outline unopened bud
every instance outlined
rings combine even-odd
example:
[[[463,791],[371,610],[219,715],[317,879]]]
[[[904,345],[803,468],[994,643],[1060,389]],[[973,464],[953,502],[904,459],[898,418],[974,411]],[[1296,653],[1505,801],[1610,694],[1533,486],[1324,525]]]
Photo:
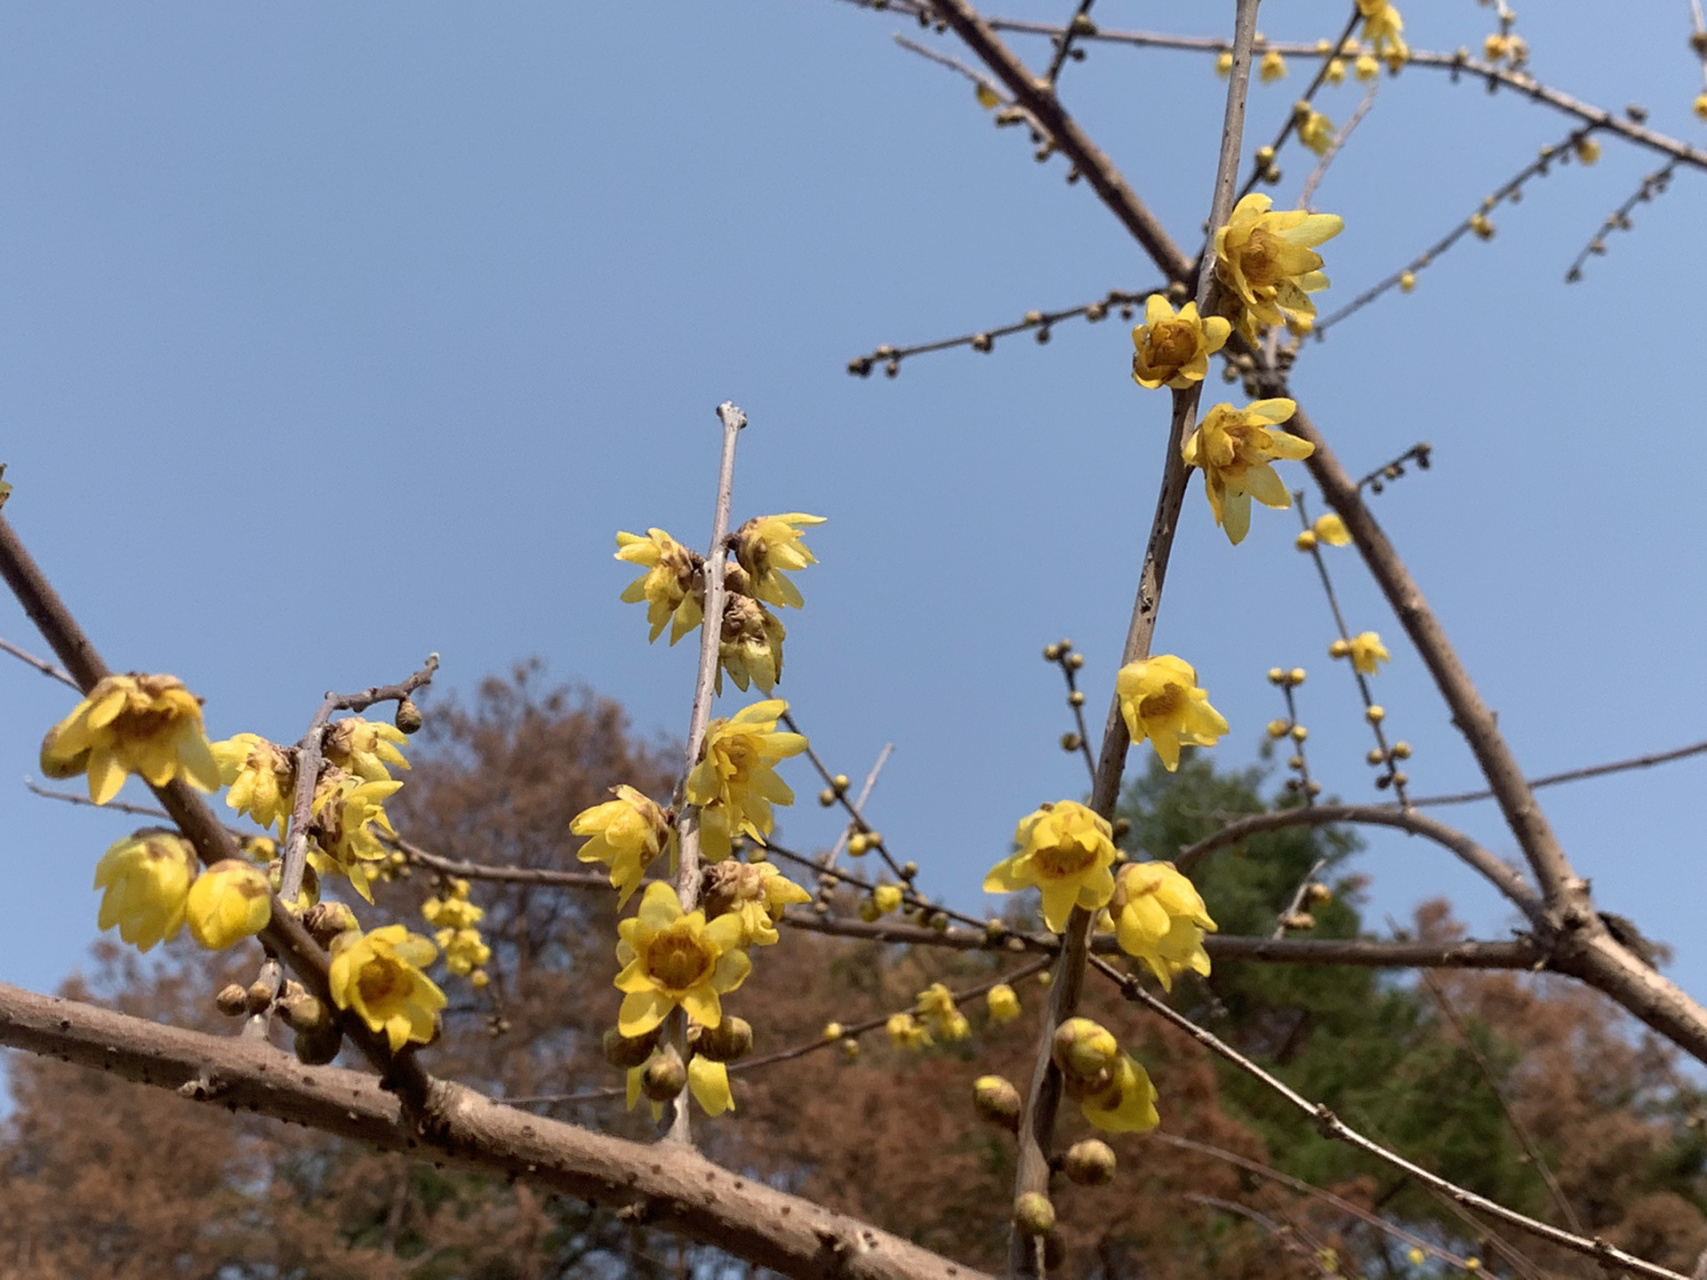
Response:
[[[1057,661],[1061,657],[1061,652],[1059,646],[1055,644],[1050,644],[1043,649],[1043,656],[1046,661],[1053,662]]]
[[[1297,911],[1287,913],[1281,917],[1280,922],[1284,929],[1291,930],[1307,931],[1314,928],[1316,923],[1314,917],[1307,912]]]
[[[1013,1221],[1022,1233],[1034,1237],[1046,1235],[1054,1229],[1056,1214],[1052,1203],[1047,1196],[1031,1191],[1018,1197],[1014,1204]]]
[[[1002,1076],[989,1075],[978,1078],[974,1084],[974,1102],[979,1116],[986,1121],[1016,1133],[1024,1104],[1016,1087]]]
[[[424,718],[420,708],[412,699],[405,697],[398,702],[394,718],[395,727],[404,733],[411,735],[419,731],[423,726]]]
[[[820,792],[818,799],[821,806],[828,808],[832,806],[836,803],[837,797],[835,791],[827,788]]]
[[[668,1102],[680,1094],[687,1084],[687,1070],[674,1046],[668,1046],[652,1055],[642,1071],[641,1088],[646,1097],[655,1102]]]
[[[1392,749],[1392,754],[1397,759],[1409,759],[1412,753],[1412,750],[1409,743],[1404,741],[1398,741]]]
[[[1299,533],[1295,539],[1295,546],[1302,551],[1311,551],[1317,546],[1317,537],[1313,531],[1306,530]]]
[[[250,1015],[261,1014],[272,1005],[276,995],[274,987],[265,981],[257,980],[246,989],[245,996],[245,1008]]]
[[[304,1065],[325,1065],[331,1063],[337,1056],[341,1048],[342,1033],[335,1022],[328,1021],[325,1025],[308,1032],[297,1032],[294,1041],[294,1054]]]
[[[222,1014],[231,1017],[244,1016],[247,1012],[247,992],[243,986],[233,983],[222,988],[215,997],[216,1006]]]
[[[281,1000],[279,1007],[284,1020],[292,1029],[300,1034],[308,1034],[318,1031],[332,1022],[332,1014],[326,1005],[317,998],[304,992]]]
[[[1076,1017],[1064,1021],[1054,1035],[1052,1052],[1055,1063],[1068,1078],[1082,1082],[1094,1080],[1117,1064],[1119,1057],[1118,1043],[1110,1031],[1088,1018]]]
[[[660,1030],[656,1029],[640,1037],[625,1037],[615,1028],[610,1028],[603,1035],[603,1050],[605,1058],[611,1066],[625,1070],[642,1065],[650,1057],[660,1038]]]
[[[691,1037],[695,1051],[714,1062],[730,1062],[739,1060],[751,1051],[754,1040],[753,1028],[746,1019],[725,1015],[714,1029],[695,1024],[692,1030],[698,1034]]]
[[[1072,1145],[1063,1158],[1062,1169],[1068,1179],[1077,1184],[1087,1186],[1105,1185],[1113,1179],[1117,1164],[1115,1153],[1106,1143],[1096,1139],[1084,1139]]]
[[[1077,733],[1069,732],[1061,735],[1060,744],[1063,751],[1073,752],[1079,749],[1083,741]]]
[[[325,947],[329,947],[333,939],[344,932],[359,928],[359,922],[349,907],[339,902],[322,902],[309,909],[303,916],[303,924],[318,943]]]

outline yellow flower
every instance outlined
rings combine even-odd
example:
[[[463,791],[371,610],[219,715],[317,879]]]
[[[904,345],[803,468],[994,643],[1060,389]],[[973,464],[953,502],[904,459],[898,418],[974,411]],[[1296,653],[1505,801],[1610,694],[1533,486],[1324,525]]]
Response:
[[[732,718],[713,720],[708,727],[700,758],[687,780],[685,792],[688,803],[702,807],[700,831],[703,855],[713,863],[729,856],[733,836],[744,832],[761,841],[774,827],[772,804],[792,804],[793,793],[772,768],[781,759],[804,752],[808,741],[799,734],[775,731],[778,718],[788,709],[785,700],[770,700],[752,704]]]
[[[1204,379],[1208,369],[1207,357],[1223,348],[1232,327],[1226,319],[1216,316],[1200,319],[1195,302],[1186,302],[1177,315],[1164,296],[1152,293],[1145,302],[1145,323],[1131,331],[1135,349],[1132,362],[1132,377],[1140,386],[1151,389],[1165,385],[1174,390],[1182,390]]]
[[[1274,509],[1290,507],[1290,494],[1270,464],[1271,460],[1302,460],[1315,451],[1312,443],[1274,428],[1290,419],[1297,408],[1291,399],[1277,398],[1258,401],[1239,411],[1226,402],[1213,406],[1184,444],[1182,454],[1185,464],[1203,469],[1206,494],[1217,524],[1225,529],[1231,543],[1238,544],[1249,531],[1251,497]]]
[[[1351,537],[1341,517],[1335,513],[1329,513],[1320,517],[1313,523],[1312,528],[1318,539],[1328,545],[1337,547],[1348,545],[1351,541]]]
[[[903,901],[903,891],[898,885],[883,884],[875,887],[872,893],[872,898],[879,915],[888,915],[899,909]]]
[[[628,585],[620,597],[626,603],[646,601],[651,629],[649,640],[654,642],[668,624],[671,628],[670,643],[674,644],[685,634],[699,624],[702,618],[704,586],[699,558],[662,529],[652,528],[645,539],[625,532],[617,532],[617,559],[645,567],[648,571]]]
[[[715,1117],[733,1109],[735,1105],[730,1088],[726,1064],[695,1054],[688,1063],[688,1085],[692,1095],[707,1115]]]
[[[1380,663],[1390,661],[1390,653],[1381,642],[1377,632],[1367,631],[1352,638],[1349,642],[1338,640],[1330,650],[1331,655],[1336,657],[1349,656],[1356,672],[1372,676],[1378,674]]]
[[[1260,81],[1265,84],[1272,83],[1287,76],[1288,70],[1283,56],[1276,50],[1271,49],[1264,54],[1259,64],[1258,73]]]
[[[727,596],[720,636],[720,664],[717,674],[715,692],[722,694],[722,673],[726,670],[738,688],[744,692],[754,683],[765,694],[770,693],[780,678],[783,662],[782,645],[787,633],[782,623],[758,601],[746,595],[732,594]]]
[[[147,827],[112,845],[97,864],[93,887],[104,890],[99,916],[99,927],[104,930],[118,925],[121,938],[145,953],[160,941],[173,939],[184,925],[187,895],[198,864],[192,845],[175,832]]]
[[[1325,155],[1331,146],[1335,136],[1335,130],[1331,121],[1324,113],[1309,110],[1298,127],[1299,141],[1315,154],[1319,156]]]
[[[1421,1265],[1425,1260],[1425,1255],[1423,1250],[1419,1248],[1413,1247],[1407,1252],[1407,1258],[1412,1265]]]
[[[610,884],[619,890],[619,909],[640,884],[649,865],[663,850],[668,849],[673,873],[676,857],[676,833],[668,815],[658,805],[632,787],[621,785],[612,790],[617,798],[584,810],[571,821],[570,830],[573,835],[593,837],[578,852],[579,861],[604,863],[610,866]]]
[[[1210,971],[1210,962],[1203,945],[1204,934],[1217,928],[1195,886],[1169,862],[1144,862],[1127,864],[1121,871],[1110,908],[1114,917],[1118,942],[1124,952],[1144,961],[1166,989],[1171,990],[1173,977],[1188,969],[1206,976]]]
[[[449,883],[443,896],[436,896],[423,903],[420,913],[427,922],[443,928],[458,930],[471,928],[484,918],[484,909],[468,900],[469,886],[467,880],[453,879]]]
[[[968,1038],[971,1034],[970,1023],[958,1008],[953,997],[944,984],[937,982],[918,995],[914,1013],[943,1041],[952,1042]]]
[[[262,827],[276,827],[281,840],[293,808],[296,779],[295,755],[256,734],[240,733],[229,739],[211,744],[211,751],[219,770],[220,782],[229,788],[225,804],[234,811],[248,814]]]
[[[1241,305],[1239,328],[1248,337],[1254,336],[1256,325],[1277,326],[1295,317],[1314,318],[1317,309],[1307,294],[1329,287],[1329,280],[1320,270],[1323,260],[1313,247],[1339,234],[1344,222],[1338,215],[1308,213],[1303,210],[1271,212],[1272,199],[1256,192],[1239,200],[1228,223],[1215,231],[1216,271],[1223,286]]]
[[[1337,86],[1343,83],[1346,72],[1345,64],[1343,58],[1335,57],[1329,61],[1325,74],[1326,83]]]
[[[886,1022],[886,1031],[892,1043],[898,1048],[921,1050],[934,1044],[928,1029],[921,1024],[910,1012],[893,1014]]]
[[[310,835],[328,861],[321,871],[335,870],[346,875],[357,892],[367,901],[372,902],[370,880],[379,870],[359,864],[380,862],[390,856],[378,833],[396,837],[381,802],[403,786],[399,781],[364,782],[334,767],[322,775],[314,797]]]
[[[1409,57],[1409,50],[1402,37],[1403,21],[1399,11],[1387,0],[1357,0],[1358,8],[1364,19],[1362,36],[1371,42],[1375,55],[1388,61],[1390,67],[1396,70],[1395,59],[1400,67]]]
[[[323,755],[328,762],[369,782],[390,780],[387,763],[408,771],[411,767],[396,745],[406,741],[406,736],[393,725],[370,722],[355,716],[334,723],[326,735],[323,746]]]
[[[1087,1121],[1095,1127],[1110,1132],[1144,1132],[1156,1127],[1160,1118],[1155,1106],[1157,1093],[1144,1068],[1128,1055],[1122,1054],[1112,1073],[1113,1080],[1106,1088],[1082,1099],[1080,1103],[1081,1111]]]
[[[614,983],[625,995],[618,1017],[618,1033],[631,1038],[650,1032],[678,1005],[703,1026],[715,1029],[722,1019],[720,996],[738,988],[751,970],[751,961],[739,948],[743,929],[739,917],[727,914],[707,924],[703,911],[683,912],[674,887],[656,881],[646,888],[637,916],[619,923],[618,961],[624,966]]]
[[[448,1003],[443,993],[422,971],[437,957],[433,943],[398,924],[377,928],[364,935],[350,930],[332,939],[329,987],[334,1003],[341,1009],[353,1009],[373,1032],[385,1034],[394,1053],[410,1042],[425,1044],[434,1037],[437,1012]]]
[[[127,774],[138,774],[153,786],[162,786],[178,777],[207,792],[219,787],[219,770],[204,732],[200,701],[174,676],[130,674],[103,677],[68,716],[48,732],[41,748],[40,762],[44,775],[61,780],[86,772],[90,799],[103,805],[117,795]]]
[[[490,958],[490,947],[484,941],[479,931],[472,928],[444,928],[437,931],[435,937],[437,944],[443,951],[447,970],[454,974],[471,978]]]
[[[1044,919],[1050,930],[1062,932],[1075,905],[1094,911],[1108,902],[1114,889],[1110,868],[1116,855],[1109,822],[1078,802],[1066,801],[1040,807],[1019,822],[1014,836],[1020,850],[995,866],[983,881],[984,892],[1012,892],[1034,886],[1041,890]]]
[[[1375,57],[1367,53],[1363,53],[1356,58],[1354,66],[1354,74],[1356,79],[1362,82],[1366,82],[1375,79],[1379,72],[1379,64]]]
[[[1469,222],[1470,229],[1481,239],[1486,240],[1492,239],[1496,232],[1496,228],[1489,218],[1481,211],[1472,216]]]
[[[1225,719],[1209,704],[1206,691],[1197,686],[1194,668],[1174,655],[1160,655],[1124,666],[1117,674],[1117,691],[1123,716],[1133,744],[1148,739],[1169,772],[1177,770],[1181,745],[1211,746],[1230,729]]]
[[[246,938],[260,933],[271,921],[270,887],[266,873],[251,864],[234,859],[217,862],[197,878],[188,891],[185,917],[192,935],[199,944],[208,950],[223,950]]]
[[[707,868],[702,900],[707,918],[715,919],[727,914],[733,914],[742,924],[741,947],[774,945],[781,939],[774,925],[782,919],[788,905],[810,902],[812,894],[783,876],[773,864],[724,861]]]
[[[1693,109],[1694,115],[1703,120],[1707,120],[1707,92],[1704,92],[1694,100]]]
[[[800,513],[753,517],[731,535],[737,561],[749,578],[754,598],[774,605],[800,608],[804,603],[799,591],[785,574],[818,562],[801,540],[802,528],[825,523],[824,518]]]
[[[992,1022],[1000,1024],[1012,1021],[1021,1014],[1021,1006],[1018,997],[1011,986],[1005,983],[999,983],[986,994],[986,1007]]]
[[[1216,74],[1221,78],[1227,78],[1230,74],[1234,59],[1231,50],[1222,50],[1218,55],[1215,66]]]

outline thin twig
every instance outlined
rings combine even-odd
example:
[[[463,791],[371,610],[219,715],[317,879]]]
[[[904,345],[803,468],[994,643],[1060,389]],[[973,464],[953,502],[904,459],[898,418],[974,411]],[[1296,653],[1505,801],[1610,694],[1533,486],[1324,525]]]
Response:
[[[1365,95],[1346,122],[1338,131],[1301,188],[1296,208],[1307,209],[1310,205],[1315,192],[1325,177],[1332,164],[1346,145],[1352,135],[1374,105],[1378,95],[1379,80],[1372,81]]]
[[[1707,739],[1679,748],[1541,776],[1527,781],[1529,788],[1536,789],[1563,784],[1635,769],[1646,768],[1701,754],[1707,751]],[[1412,807],[1455,805],[1494,798],[1492,790],[1478,790],[1416,798],[1411,801]]]
[[[1264,1230],[1289,1250],[1308,1260],[1325,1280],[1340,1280],[1338,1272],[1328,1268],[1306,1237],[1294,1224],[1279,1222],[1257,1210],[1241,1203],[1199,1193],[1188,1192],[1183,1195],[1185,1200],[1248,1220]]]
[[[894,743],[885,743],[863,783],[859,794],[851,807],[864,821],[864,811],[884,766],[894,750]],[[823,871],[835,872],[840,854],[847,845],[849,831],[853,829],[851,825],[842,827],[830,849],[820,860],[820,866]],[[836,789],[832,781],[832,790]]]
[[[1673,174],[1679,162],[1674,158],[1656,171],[1646,175],[1635,192],[1607,217],[1600,229],[1578,254],[1565,276],[1566,282],[1573,283],[1583,279],[1583,268],[1590,256],[1603,255],[1607,249],[1606,237],[1614,231],[1629,231],[1632,225],[1630,215],[1638,203],[1650,202],[1655,195],[1662,194],[1668,189]]]
[[[1056,37],[1054,42],[1055,50],[1044,77],[1052,86],[1058,83],[1060,73],[1065,63],[1074,52],[1071,46],[1076,36],[1095,32],[1095,27],[1088,16],[1095,0],[1079,0],[1074,15],[1060,36]],[[1084,52],[1078,51],[1078,57],[1082,59]]]
[[[33,667],[46,676],[55,679],[81,693],[82,691],[78,683],[69,673],[50,663],[3,639],[0,639],[0,650],[5,652]]]
[[[1285,938],[1292,921],[1302,912],[1308,900],[1317,875],[1327,863],[1327,858],[1322,858],[1315,861],[1300,882],[1285,908],[1278,914],[1275,926],[1271,934],[1271,939],[1277,941]]]
[[[835,786],[835,777],[810,743],[809,737],[805,751],[808,759],[849,817],[850,825],[863,835],[882,835],[867,822],[862,812],[862,805],[849,801],[844,790]],[[895,860],[885,841],[880,838],[874,847],[891,872],[911,891],[916,874],[916,867],[911,871]],[[783,712],[781,718],[792,732],[802,733],[791,709]]]
[[[1271,163],[1301,123],[1296,107],[1289,113],[1274,141],[1267,149]],[[1313,102],[1317,93],[1325,82],[1332,59],[1324,57],[1312,80],[1299,101],[1307,106]],[[1351,37],[1362,17],[1359,7],[1353,2],[1348,20],[1340,39],[1332,46],[1337,54]],[[1267,165],[1253,162],[1253,169],[1238,193],[1241,198],[1252,191],[1263,176]],[[1308,202],[1308,194],[1310,189],[1308,185],[1298,204],[1302,209]]]

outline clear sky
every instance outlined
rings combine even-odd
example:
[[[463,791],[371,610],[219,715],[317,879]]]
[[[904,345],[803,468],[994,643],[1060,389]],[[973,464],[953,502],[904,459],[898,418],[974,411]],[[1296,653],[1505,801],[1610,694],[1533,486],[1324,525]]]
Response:
[[[855,354],[997,325],[1156,279],[1094,194],[978,108],[966,81],[895,46],[897,31],[954,48],[905,20],[823,0],[729,0],[649,6],[570,4],[9,5],[0,14],[0,453],[18,490],[7,512],[115,668],[174,671],[206,698],[210,731],[297,739],[323,691],[399,678],[435,650],[450,689],[539,654],[553,676],[622,699],[641,733],[683,734],[692,680],[691,646],[648,648],[611,535],[656,524],[700,544],[709,530],[720,400],[744,406],[736,516],[797,509],[827,516],[789,633],[784,694],[833,766],[856,776],[895,742],[871,815],[932,891],[979,910],[978,881],[1028,809],[1084,790],[1082,766],[1055,744],[1069,721],[1041,645],[1069,634],[1084,653],[1093,724],[1106,706],[1159,471],[1168,401],[1130,383],[1127,324],[1063,324],[1047,347],[1025,338],[910,361],[897,381],[846,375]],[[1558,169],[1423,276],[1303,353],[1294,386],[1349,468],[1361,472],[1426,439],[1436,464],[1380,496],[1377,509],[1533,774],[1707,738],[1700,510],[1702,173],[1685,171],[1576,286],[1561,281],[1577,250],[1658,160],[1609,138],[1599,166]],[[1248,763],[1280,703],[1264,672],[1303,664],[1312,760],[1331,793],[1373,800],[1354,686],[1325,653],[1332,626],[1288,514],[1259,510],[1246,543],[1230,548],[1192,487],[1157,644],[1188,657],[1233,727],[1218,759]],[[1375,106],[1315,196],[1348,225],[1327,249],[1331,308],[1433,241],[1570,124],[1524,99],[1414,69],[1382,84]],[[94,861],[133,822],[30,797],[39,737],[73,700],[22,664],[0,659],[0,854],[10,878],[0,978],[45,990],[79,964],[95,931]],[[1696,813],[1707,760],[1543,794],[1553,822],[1601,901],[1677,948],[1676,977],[1707,992]],[[1098,46],[1064,77],[1069,103],[1184,243],[1206,213],[1223,89],[1202,56]],[[1521,9],[1538,75],[1608,108],[1641,101],[1658,129],[1703,143],[1685,0],[1607,8],[1577,1]],[[1352,551],[1332,559],[1354,629],[1378,629],[1395,656],[1377,683],[1419,793],[1475,786],[1473,762]],[[1446,892],[1481,936],[1503,936],[1513,917],[1437,848],[1386,835],[1363,854],[1375,920]],[[1415,46],[1479,47],[1492,11],[1464,1],[1404,7]],[[1219,33],[1233,8],[1103,0],[1104,27]],[[1276,40],[1337,35],[1345,5],[1270,0],[1263,27]],[[1303,66],[1254,94],[1253,133],[1270,138],[1305,82]],[[805,806],[784,818],[791,843],[825,842],[834,831],[796,768]],[[1446,811],[1500,854],[1515,851],[1492,806]],[[0,636],[43,647],[11,599],[0,601]],[[1322,98],[1337,124],[1362,95],[1350,81]],[[1012,0],[1011,15],[1060,19],[1072,6]],[[1292,150],[1277,199],[1294,201],[1306,167]]]

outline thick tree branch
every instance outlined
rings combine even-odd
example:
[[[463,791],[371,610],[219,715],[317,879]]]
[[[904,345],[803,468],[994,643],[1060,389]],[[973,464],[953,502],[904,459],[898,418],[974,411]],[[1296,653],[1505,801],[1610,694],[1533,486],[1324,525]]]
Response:
[[[382,1148],[419,1151],[603,1206],[631,1221],[673,1230],[799,1280],[986,1280],[980,1274],[858,1221],[719,1167],[683,1145],[640,1145],[516,1110],[457,1085],[434,1081],[417,1116],[406,1117],[397,1100],[371,1076],[332,1067],[308,1067],[262,1042],[210,1036],[0,984],[0,1044],[104,1070],[130,1080],[174,1090],[185,1098],[274,1117]]]

